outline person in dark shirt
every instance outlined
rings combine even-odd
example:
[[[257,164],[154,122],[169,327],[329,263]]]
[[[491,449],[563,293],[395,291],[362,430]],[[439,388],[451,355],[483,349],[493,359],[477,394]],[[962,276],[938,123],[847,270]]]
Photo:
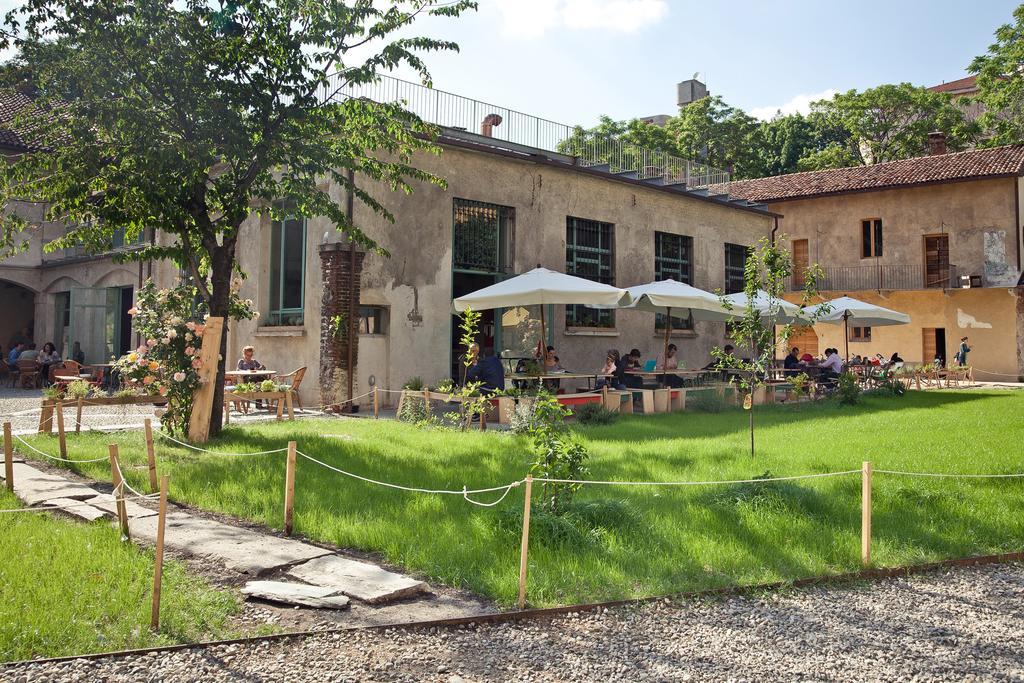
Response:
[[[466,382],[482,382],[481,393],[488,395],[505,388],[504,369],[500,360],[491,353],[485,353],[483,357],[467,369]]]
[[[794,346],[784,360],[784,376],[795,376],[801,372],[803,368],[799,354],[799,349]]]

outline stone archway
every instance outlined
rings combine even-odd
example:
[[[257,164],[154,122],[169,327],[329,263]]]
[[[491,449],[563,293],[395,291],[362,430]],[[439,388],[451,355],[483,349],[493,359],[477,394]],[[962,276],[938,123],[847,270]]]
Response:
[[[0,279],[0,301],[4,301],[4,315],[0,317],[0,344],[6,357],[12,342],[26,336],[34,340],[36,329],[36,293],[27,287],[5,279]],[[24,329],[28,329],[28,335],[24,334]]]

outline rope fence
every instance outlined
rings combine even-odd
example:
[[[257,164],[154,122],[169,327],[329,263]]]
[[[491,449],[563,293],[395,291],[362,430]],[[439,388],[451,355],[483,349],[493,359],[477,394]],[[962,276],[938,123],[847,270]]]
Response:
[[[536,478],[529,474],[524,478],[497,485],[471,489],[464,485],[461,489],[433,488],[400,484],[354,473],[299,450],[295,441],[289,441],[286,447],[247,453],[218,451],[196,446],[160,430],[153,430],[147,420],[146,445],[149,462],[151,488],[156,488],[156,460],[153,447],[152,432],[172,443],[209,456],[252,456],[285,454],[285,486],[284,525],[286,536],[291,534],[294,517],[294,500],[296,456],[338,475],[368,484],[413,494],[457,496],[469,504],[483,508],[493,508],[505,501],[514,489],[524,488],[523,528],[521,542],[520,583],[519,607],[524,609],[533,484],[590,486],[667,487],[717,486],[800,481],[861,475],[862,485],[861,506],[862,516],[861,541],[861,559],[864,566],[871,565],[871,500],[873,475],[961,480],[1004,479],[1022,479],[1024,473],[976,473],[918,472],[890,469],[873,469],[871,462],[865,461],[860,469],[755,478],[664,481],[628,481],[542,477]],[[111,444],[109,457],[120,519],[124,536],[128,535],[127,518],[123,503],[129,500],[152,500],[156,493],[145,494],[129,485],[117,457],[117,446]],[[9,422],[4,425],[4,446],[8,488],[13,491],[13,449]],[[17,436],[18,442],[32,452],[51,460],[72,463],[91,463],[103,461],[108,458],[91,458],[79,460],[53,456]],[[87,503],[4,509],[0,513],[58,510],[91,505]],[[476,500],[473,496],[498,494],[492,501]],[[134,495],[125,498],[124,490]]]

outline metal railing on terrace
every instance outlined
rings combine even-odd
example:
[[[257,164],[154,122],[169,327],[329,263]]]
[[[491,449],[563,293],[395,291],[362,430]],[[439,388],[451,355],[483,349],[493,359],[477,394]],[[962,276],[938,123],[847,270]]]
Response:
[[[948,289],[962,287],[956,265],[938,269],[930,269],[922,265],[879,265],[874,266],[822,267],[824,277],[818,282],[818,289],[822,291],[893,290]],[[790,283],[790,291],[801,290],[804,284],[801,276],[792,276]]]
[[[697,161],[680,158],[665,152],[643,148],[615,137],[594,135],[579,126],[570,126],[500,106],[457,95],[386,75],[379,75],[377,81],[367,84],[342,84],[339,74],[329,76],[329,82],[321,94],[324,101],[341,98],[364,98],[381,103],[401,103],[410,111],[429,123],[510,144],[554,153],[569,157],[578,165],[588,167],[606,167],[610,173],[625,174],[640,180],[649,180],[662,184],[685,184],[686,188],[706,191],[711,194],[728,194],[730,176],[728,172]]]

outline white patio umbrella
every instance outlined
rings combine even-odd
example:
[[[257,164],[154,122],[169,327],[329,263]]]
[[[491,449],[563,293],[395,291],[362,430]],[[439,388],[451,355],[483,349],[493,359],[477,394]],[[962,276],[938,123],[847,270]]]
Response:
[[[544,310],[547,304],[579,304],[613,308],[631,301],[630,294],[625,290],[601,283],[539,267],[530,271],[457,298],[453,300],[453,307],[458,313],[469,309],[482,310],[517,306],[540,305],[541,317],[541,347],[546,341]]]
[[[911,317],[907,314],[844,296],[815,306],[808,309],[815,323],[837,324],[842,323],[844,327],[844,334],[846,338],[846,360],[849,361],[849,321],[853,320],[857,326],[875,327],[906,324],[910,323]],[[818,311],[829,310],[818,317],[814,317]]]
[[[802,320],[801,315],[801,307],[782,299],[776,299],[773,308],[770,295],[765,290],[758,290],[752,303],[754,308],[762,317],[783,325]],[[748,298],[745,292],[739,292],[723,297],[733,305],[733,312],[739,317],[745,315],[748,303]]]
[[[737,316],[725,308],[717,295],[678,281],[669,279],[626,288],[634,301],[621,307],[666,314],[666,320],[663,358],[667,359],[667,352],[671,330],[671,317],[674,310],[678,315],[691,316],[694,320],[707,321],[728,321]]]

